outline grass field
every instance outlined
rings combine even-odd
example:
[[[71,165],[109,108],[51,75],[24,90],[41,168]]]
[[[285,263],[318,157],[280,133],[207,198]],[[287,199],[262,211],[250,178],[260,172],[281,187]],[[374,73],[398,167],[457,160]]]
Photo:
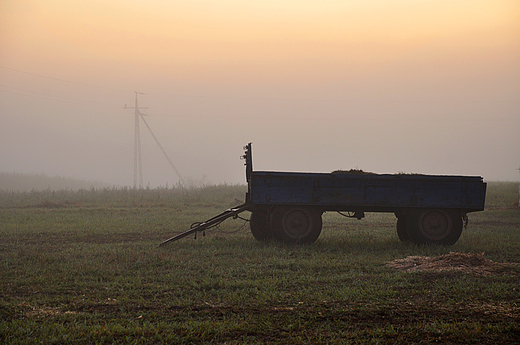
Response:
[[[312,246],[292,246],[274,242],[256,242],[250,233],[248,224],[240,219],[230,220],[196,240],[189,237],[156,249],[161,241],[189,228],[192,222],[204,220],[242,202],[245,192],[245,186],[214,186],[182,192],[174,189],[143,190],[93,190],[21,193],[0,193],[0,342],[4,344],[151,344],[260,343],[290,344],[369,343],[511,344],[520,342],[520,212],[518,205],[518,183],[488,183],[486,211],[469,214],[469,225],[456,245],[449,247],[417,246],[399,242],[395,230],[395,216],[386,214],[369,214],[361,221],[345,218],[333,213],[324,214],[323,233]],[[392,262],[416,263],[409,271],[388,266]],[[421,267],[424,257],[450,259]]]

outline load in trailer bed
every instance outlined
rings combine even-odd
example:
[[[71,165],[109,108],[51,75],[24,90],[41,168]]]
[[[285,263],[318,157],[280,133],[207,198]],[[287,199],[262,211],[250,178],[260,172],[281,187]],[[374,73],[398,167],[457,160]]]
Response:
[[[309,173],[254,171],[252,161],[252,148],[250,142],[245,148],[246,179],[248,186],[245,204],[228,210],[219,215],[161,243],[166,243],[206,229],[230,217],[235,217],[243,211],[251,211],[250,228],[253,235],[257,240],[275,239],[287,243],[311,244],[319,237],[322,227],[322,213],[329,211],[336,211],[353,218],[362,219],[366,212],[381,212],[394,213],[397,218],[397,233],[400,241],[408,241],[418,244],[434,244],[451,245],[457,242],[468,219],[467,213],[484,210],[486,186],[481,176],[447,176],[408,174],[375,174],[358,171],[338,171],[330,173]]]

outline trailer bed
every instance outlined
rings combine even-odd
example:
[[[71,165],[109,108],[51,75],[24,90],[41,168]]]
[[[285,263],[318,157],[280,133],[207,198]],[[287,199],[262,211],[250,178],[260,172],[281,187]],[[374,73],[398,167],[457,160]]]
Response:
[[[481,176],[447,176],[412,174],[389,174],[353,173],[341,171],[329,173],[313,173],[258,171],[253,170],[251,142],[245,148],[246,179],[248,188],[244,204],[228,210],[204,222],[199,223],[190,229],[163,242],[164,244],[207,229],[231,217],[237,217],[240,212],[250,211],[250,228],[253,235],[257,240],[278,240],[286,243],[309,244],[317,240],[322,230],[322,213],[329,211],[347,212],[346,216],[361,219],[365,216],[365,212],[393,212],[397,218],[396,228],[399,240],[420,244],[432,244],[451,245],[457,242],[468,219],[467,213],[485,210],[486,184]]]
[[[254,205],[302,205],[320,207],[325,211],[340,210],[362,210],[366,212],[396,212],[402,209],[422,208],[426,207],[431,208],[461,209],[466,213],[484,210],[486,184],[481,177],[463,176],[449,176],[394,174],[306,173],[253,171],[249,183],[249,201]]]

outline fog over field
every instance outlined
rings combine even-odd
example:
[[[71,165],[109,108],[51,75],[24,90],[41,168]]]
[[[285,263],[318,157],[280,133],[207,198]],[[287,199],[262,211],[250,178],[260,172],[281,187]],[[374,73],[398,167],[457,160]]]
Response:
[[[428,174],[481,175],[486,180],[519,180],[520,156],[520,2],[516,0],[428,1],[276,1],[248,2],[203,0],[193,1],[48,0],[3,1],[0,7],[0,172],[42,174],[127,186],[134,185],[134,109],[135,91],[142,92],[138,97],[144,119],[184,179],[212,183],[245,183],[242,146],[252,141],[255,170],[277,170],[326,172],[356,168],[379,173],[414,172]],[[140,121],[143,185],[156,186],[175,185],[179,179],[144,123]]]

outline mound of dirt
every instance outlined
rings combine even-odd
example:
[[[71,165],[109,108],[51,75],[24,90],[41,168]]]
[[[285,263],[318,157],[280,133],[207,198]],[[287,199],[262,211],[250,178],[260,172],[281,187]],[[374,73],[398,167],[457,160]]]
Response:
[[[432,257],[410,256],[404,259],[397,259],[388,263],[386,266],[407,272],[428,271],[438,272],[445,271],[459,271],[464,273],[481,274],[492,274],[497,268],[509,265],[496,263],[491,260],[484,258],[484,254],[468,253],[470,254],[450,252],[451,253],[436,257]]]

